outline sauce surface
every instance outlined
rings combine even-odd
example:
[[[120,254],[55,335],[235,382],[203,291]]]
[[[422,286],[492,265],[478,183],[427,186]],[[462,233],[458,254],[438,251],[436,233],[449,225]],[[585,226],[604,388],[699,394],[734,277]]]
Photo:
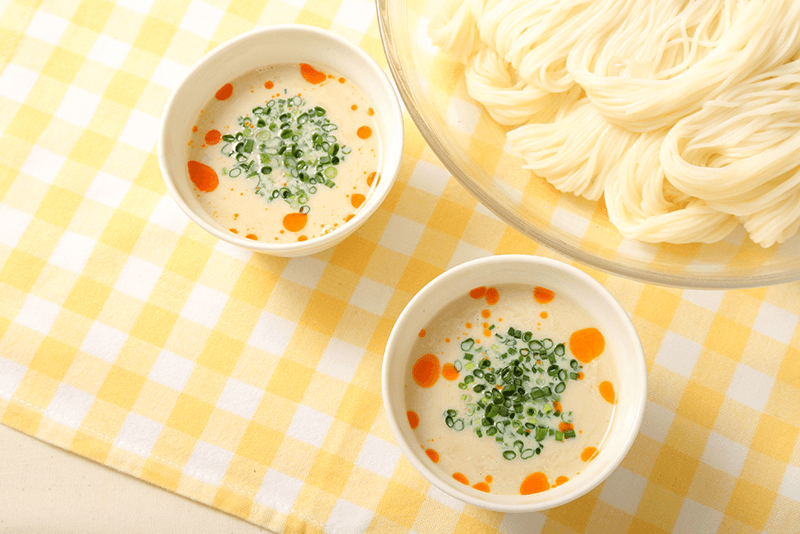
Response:
[[[502,494],[527,495],[541,492],[565,483],[577,476],[600,453],[619,398],[610,396],[618,377],[615,364],[594,321],[575,303],[548,289],[518,284],[507,284],[494,287],[477,287],[447,305],[424,328],[424,335],[416,336],[405,380],[406,410],[414,414],[411,428],[429,458],[437,458],[429,467],[478,491]],[[528,396],[521,409],[508,402],[503,403],[503,391],[513,387],[511,380],[501,381],[500,373],[524,360],[521,354],[529,356],[533,382],[522,381]],[[553,370],[554,381],[539,380],[540,389],[562,381],[557,394],[550,389],[546,398],[540,400],[531,387],[537,379],[536,368]],[[515,444],[516,434],[497,429],[497,421],[513,422],[515,410],[521,425],[512,429],[528,433]],[[588,363],[580,363],[570,348],[570,336],[580,331],[575,346],[582,356],[592,355]],[[552,340],[552,349],[534,352],[528,347],[537,346],[537,340]],[[511,416],[504,417],[491,407],[493,398],[498,407],[506,407]],[[557,354],[560,368],[555,370],[548,357]],[[533,414],[527,410],[534,405],[547,413]],[[475,403],[480,400],[485,406],[478,408]],[[476,407],[471,416],[469,406]]]
[[[208,100],[193,127],[187,151],[187,169],[202,207],[224,229],[254,240],[281,243],[304,241],[333,231],[350,221],[368,200],[378,182],[375,178],[380,164],[380,147],[376,120],[369,103],[357,86],[322,65],[283,64],[254,70],[225,84]],[[277,113],[267,116],[267,108]]]

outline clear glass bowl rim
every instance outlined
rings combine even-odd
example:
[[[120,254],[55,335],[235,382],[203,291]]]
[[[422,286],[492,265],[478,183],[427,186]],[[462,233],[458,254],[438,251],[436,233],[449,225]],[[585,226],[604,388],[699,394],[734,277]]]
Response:
[[[733,289],[763,287],[800,280],[800,262],[790,269],[760,273],[741,273],[729,274],[711,271],[702,276],[695,273],[686,274],[665,272],[626,265],[622,262],[610,260],[583,250],[568,242],[554,238],[529,224],[516,213],[493,199],[489,191],[480,184],[470,178],[466,170],[461,168],[440,140],[438,134],[432,128],[424,109],[418,104],[402,61],[395,29],[392,6],[405,3],[394,0],[376,0],[379,30],[390,70],[402,99],[412,119],[430,148],[456,180],[471,194],[499,218],[524,235],[556,252],[587,266],[636,281],[665,286],[690,289]]]

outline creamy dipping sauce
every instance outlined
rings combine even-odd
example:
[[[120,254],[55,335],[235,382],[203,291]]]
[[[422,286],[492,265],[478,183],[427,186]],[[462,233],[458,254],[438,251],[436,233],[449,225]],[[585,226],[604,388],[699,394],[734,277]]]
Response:
[[[284,64],[254,70],[222,86],[200,112],[189,142],[187,158],[189,174],[202,207],[224,229],[254,240],[283,243],[302,241],[326,234],[348,222],[369,198],[379,181],[380,145],[374,111],[362,93],[353,83],[325,68],[302,64]]]
[[[605,339],[589,316],[575,303],[545,288],[514,284],[476,288],[444,307],[418,334],[404,379],[408,423],[428,457],[429,467],[479,491],[514,495],[539,493],[579,475],[601,449],[612,420],[616,398],[617,371],[612,357],[605,349]]]

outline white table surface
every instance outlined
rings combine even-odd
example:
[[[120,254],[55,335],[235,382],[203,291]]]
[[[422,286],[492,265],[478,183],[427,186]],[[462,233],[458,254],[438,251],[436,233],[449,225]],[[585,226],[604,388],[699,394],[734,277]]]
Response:
[[[104,533],[180,533],[269,534],[269,531],[219,511],[164,490],[23,434],[0,424],[0,534],[43,533],[79,533],[83,534]]]

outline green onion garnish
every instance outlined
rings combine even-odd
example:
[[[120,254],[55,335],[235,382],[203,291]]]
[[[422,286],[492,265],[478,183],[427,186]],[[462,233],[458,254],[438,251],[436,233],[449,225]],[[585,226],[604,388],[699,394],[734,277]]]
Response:
[[[326,110],[321,107],[305,107],[306,102],[299,96],[284,98],[273,98],[264,105],[252,108],[252,115],[238,117],[239,131],[221,136],[224,143],[220,150],[224,156],[234,158],[237,162],[227,172],[228,176],[237,177],[243,174],[245,178],[257,180],[253,191],[270,201],[281,199],[302,213],[307,213],[311,209],[307,204],[309,197],[317,192],[316,184],[323,184],[329,188],[334,187],[338,172],[336,168],[352,150],[348,147],[340,144],[332,132],[339,128],[326,117]]]
[[[537,340],[530,331],[509,327],[506,334],[495,333],[494,337],[499,342],[488,347],[477,346],[472,338],[464,339],[460,345],[462,356],[453,363],[457,370],[467,373],[457,387],[463,390],[461,411],[451,407],[444,414],[446,426],[459,430],[469,427],[479,437],[491,437],[500,448],[505,459],[512,460],[518,457],[524,460],[540,454],[546,442],[551,438],[557,443],[576,436],[575,430],[564,432],[557,429],[561,420],[572,423],[572,412],[563,413],[560,402],[570,380],[576,380],[581,366],[577,360],[566,357],[565,345],[548,338]],[[518,342],[523,346],[515,348]]]

